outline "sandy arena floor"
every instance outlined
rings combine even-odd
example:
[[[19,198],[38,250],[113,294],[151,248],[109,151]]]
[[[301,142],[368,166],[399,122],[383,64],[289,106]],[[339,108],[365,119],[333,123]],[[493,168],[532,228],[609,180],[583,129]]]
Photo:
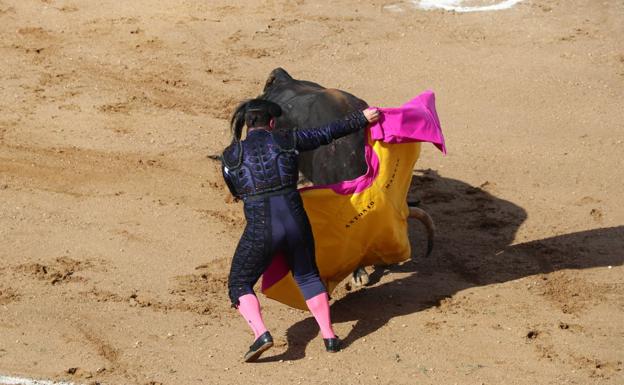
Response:
[[[203,384],[624,384],[624,331],[624,2],[620,0],[526,0],[505,11],[469,13],[416,10],[406,2],[339,0],[200,1],[196,0],[146,1],[0,0],[0,375],[91,384],[188,385]],[[444,158],[429,144],[418,162],[410,195],[432,214],[439,230],[433,257],[423,260],[422,228],[412,225],[414,260],[402,265],[373,271],[370,288],[337,290],[332,308],[337,333],[346,341],[347,349],[336,355],[325,354],[314,320],[307,314],[264,299],[265,318],[278,342],[258,364],[243,364],[240,359],[253,338],[238,314],[229,307],[225,284],[230,261],[244,222],[241,205],[228,198],[216,163],[206,156],[217,153],[229,142],[228,117],[238,100],[259,94],[269,72],[280,65],[299,78],[350,91],[376,106],[396,106],[424,90],[433,88],[450,153]]]

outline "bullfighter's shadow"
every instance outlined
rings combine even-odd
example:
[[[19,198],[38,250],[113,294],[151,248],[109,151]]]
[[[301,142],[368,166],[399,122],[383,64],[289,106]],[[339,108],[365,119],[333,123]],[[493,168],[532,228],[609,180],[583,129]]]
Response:
[[[413,175],[408,201],[420,200],[420,206],[430,213],[436,223],[437,231],[433,255],[426,259],[421,257],[425,251],[424,231],[418,223],[410,223],[409,229],[413,252],[412,260],[399,265],[376,268],[370,276],[370,286],[348,293],[332,305],[332,319],[335,324],[355,321],[354,328],[342,339],[344,347],[384,326],[393,318],[438,306],[443,299],[467,288],[504,282],[540,273],[547,273],[563,269],[578,269],[623,264],[621,252],[624,243],[624,226],[605,228],[568,234],[530,242],[513,244],[517,230],[527,217],[526,211],[511,202],[497,198],[491,193],[496,187],[488,183],[475,187],[458,180],[442,177],[433,170],[421,170]],[[294,360],[304,358],[307,344],[318,336],[318,327],[312,316],[289,327],[286,334],[288,346],[284,353],[264,358],[259,361]],[[383,275],[399,271],[408,276],[379,284]],[[375,307],[374,315],[368,310]]]

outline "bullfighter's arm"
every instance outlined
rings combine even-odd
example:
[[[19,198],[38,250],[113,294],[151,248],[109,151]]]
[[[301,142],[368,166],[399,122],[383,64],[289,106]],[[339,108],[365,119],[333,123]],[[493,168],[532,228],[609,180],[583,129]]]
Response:
[[[345,119],[338,120],[321,127],[299,130],[295,130],[295,135],[296,147],[298,151],[306,151],[313,150],[323,145],[327,145],[334,140],[365,128],[370,122],[361,110],[348,115]]]

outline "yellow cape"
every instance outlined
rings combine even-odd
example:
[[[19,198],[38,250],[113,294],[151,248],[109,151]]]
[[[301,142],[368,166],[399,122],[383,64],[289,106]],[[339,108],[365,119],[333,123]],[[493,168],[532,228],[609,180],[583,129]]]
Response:
[[[354,192],[344,193],[345,183],[338,187],[334,186],[317,187],[300,190],[304,205],[312,226],[316,250],[316,262],[322,279],[330,294],[338,284],[360,266],[398,263],[410,259],[411,251],[407,228],[408,209],[407,196],[414,166],[420,154],[421,143],[413,135],[412,131],[431,130],[424,140],[431,141],[431,132],[439,134],[438,140],[444,152],[444,144],[433,102],[433,93],[425,93],[409,102],[406,106],[418,102],[418,120],[423,127],[411,125],[411,120],[402,115],[403,122],[399,121],[399,131],[405,135],[405,127],[410,128],[408,137],[386,143],[382,140],[391,136],[387,127],[373,127],[369,129],[366,156],[369,167],[367,174],[353,181],[346,182]],[[296,308],[307,310],[305,301],[292,276],[285,266],[284,259],[278,256],[263,277],[262,290],[266,296]],[[395,109],[387,112],[388,124]]]

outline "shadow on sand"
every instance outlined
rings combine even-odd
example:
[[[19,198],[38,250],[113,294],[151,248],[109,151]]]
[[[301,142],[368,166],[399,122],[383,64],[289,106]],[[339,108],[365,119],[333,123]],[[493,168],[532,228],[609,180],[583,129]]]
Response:
[[[436,171],[426,170],[413,175],[408,201],[421,200],[421,206],[430,213],[436,224],[438,233],[431,258],[423,259],[425,239],[419,224],[411,223],[409,229],[413,247],[413,259],[403,264],[387,267],[377,267],[371,275],[370,286],[350,293],[332,305],[332,318],[335,323],[355,321],[355,325],[348,335],[343,337],[343,346],[347,347],[356,340],[376,331],[395,317],[413,313],[439,305],[441,300],[467,288],[504,282],[532,275],[566,269],[580,269],[623,264],[621,251],[624,247],[624,226],[583,231],[525,243],[512,245],[516,232],[527,217],[526,211],[513,203],[496,197],[487,191],[491,187],[486,183],[476,188],[460,181],[441,177]],[[318,336],[318,327],[311,316],[290,327],[287,332],[288,348],[286,352],[259,361],[296,360],[304,357],[307,344]],[[394,272],[401,272],[401,278],[380,284],[381,276]],[[369,311],[371,304],[375,304],[374,318]]]

